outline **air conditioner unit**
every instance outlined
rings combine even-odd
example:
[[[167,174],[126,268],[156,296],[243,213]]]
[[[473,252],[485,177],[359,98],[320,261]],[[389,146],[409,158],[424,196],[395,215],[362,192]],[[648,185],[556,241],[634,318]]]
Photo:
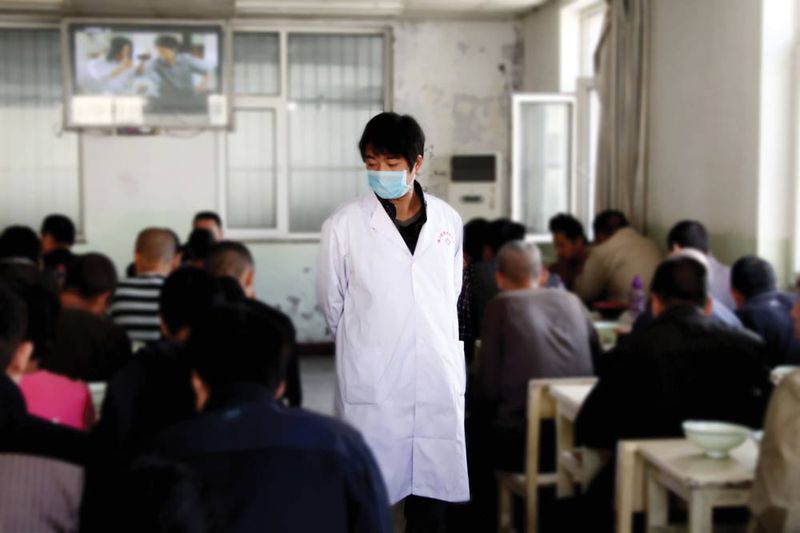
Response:
[[[483,218],[492,219],[504,216],[503,193],[502,155],[498,153],[486,154],[453,155],[451,159],[451,178],[448,189],[448,195],[451,206],[457,210],[465,222],[475,218]]]

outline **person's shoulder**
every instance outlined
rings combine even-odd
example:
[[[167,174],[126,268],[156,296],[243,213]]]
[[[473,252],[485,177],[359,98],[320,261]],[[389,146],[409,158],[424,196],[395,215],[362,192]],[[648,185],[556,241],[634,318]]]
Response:
[[[338,206],[326,220],[323,225],[335,224],[339,223],[357,214],[365,211],[366,207],[369,203],[370,197],[373,193],[369,192],[356,198],[350,200]]]
[[[425,192],[426,209],[430,210],[432,209],[455,222],[458,225],[463,225],[461,216],[452,206],[442,199],[429,193]]]

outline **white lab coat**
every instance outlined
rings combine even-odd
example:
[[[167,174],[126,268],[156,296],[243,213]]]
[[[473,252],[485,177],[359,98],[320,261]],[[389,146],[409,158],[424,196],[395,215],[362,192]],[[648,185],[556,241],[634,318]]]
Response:
[[[462,223],[458,214],[443,201],[426,194],[427,216],[413,256],[376,196],[371,192],[337,210],[323,225],[317,285],[318,299],[336,343],[336,413],[361,431],[376,457],[393,504],[411,494],[447,501],[467,501],[469,496],[464,425],[465,362],[462,344],[458,339],[457,300],[462,284]]]

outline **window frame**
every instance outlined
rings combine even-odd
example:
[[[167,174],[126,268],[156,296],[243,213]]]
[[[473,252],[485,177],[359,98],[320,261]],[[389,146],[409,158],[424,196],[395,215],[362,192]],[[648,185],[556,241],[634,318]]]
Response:
[[[58,54],[62,72],[62,94],[64,89],[64,81],[68,76],[63,67],[63,35],[61,31],[61,25],[60,18],[54,18],[45,16],[17,17],[0,17],[0,31],[7,30],[53,30],[57,32],[59,47]],[[78,197],[78,213],[77,218],[74,222],[76,226],[75,245],[87,244],[85,207],[86,205],[86,196],[84,175],[83,144],[83,135],[79,132],[70,132],[64,128],[64,124],[62,120],[59,130],[59,134],[74,133],[77,137],[76,147],[77,151],[76,165]],[[40,227],[32,227],[38,234]],[[64,105],[62,96],[61,100],[62,114]],[[45,213],[43,218],[49,214]]]
[[[254,242],[317,242],[320,238],[320,232],[291,232],[289,224],[290,213],[289,196],[289,121],[290,104],[288,90],[288,43],[290,34],[372,35],[383,37],[384,41],[384,109],[389,112],[392,108],[393,94],[393,32],[390,26],[329,25],[323,24],[262,23],[250,21],[233,20],[230,27],[232,44],[237,33],[277,33],[279,38],[279,93],[275,95],[237,95],[234,86],[232,90],[231,123],[235,129],[236,112],[242,110],[262,111],[269,110],[275,112],[276,188],[276,226],[272,228],[240,228],[226,227],[226,235],[233,239]],[[227,191],[228,175],[228,157],[227,150],[228,132],[217,133],[218,191],[217,209],[225,221],[229,220]]]

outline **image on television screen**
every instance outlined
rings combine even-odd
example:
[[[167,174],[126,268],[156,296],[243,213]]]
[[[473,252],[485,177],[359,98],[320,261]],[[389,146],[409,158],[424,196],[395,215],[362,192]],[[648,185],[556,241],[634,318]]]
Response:
[[[214,118],[221,98],[224,103],[223,72],[223,26],[175,25],[168,26],[104,24],[73,24],[68,27],[71,49],[70,64],[71,70],[72,122],[76,124],[101,123],[156,124],[181,124],[181,117],[185,117],[186,125],[220,124],[219,117]]]

